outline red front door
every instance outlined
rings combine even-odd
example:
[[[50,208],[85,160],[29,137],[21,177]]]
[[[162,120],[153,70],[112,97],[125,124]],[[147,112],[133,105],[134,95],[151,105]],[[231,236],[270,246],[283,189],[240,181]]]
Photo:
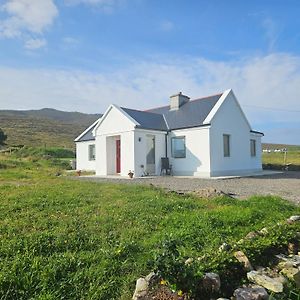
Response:
[[[120,144],[120,140],[116,140],[116,173],[120,173],[121,171],[121,153]]]

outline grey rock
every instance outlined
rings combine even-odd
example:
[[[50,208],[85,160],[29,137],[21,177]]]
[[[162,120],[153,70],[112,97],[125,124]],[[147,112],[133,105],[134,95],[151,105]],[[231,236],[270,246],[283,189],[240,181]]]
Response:
[[[251,240],[256,238],[260,235],[258,233],[253,231],[254,232],[249,232],[245,237],[246,239]]]
[[[145,278],[145,279],[148,283],[148,287],[153,286],[156,282],[157,284],[159,280],[159,276],[156,273],[152,272],[148,274]]]
[[[288,268],[283,268],[280,273],[287,277],[287,278],[295,283],[298,288],[300,287],[300,270],[298,268],[290,267],[286,267]]]
[[[134,300],[141,300],[147,295],[148,291],[149,284],[147,280],[144,278],[139,278],[138,280],[137,278],[136,286],[134,294],[132,298]]]
[[[247,273],[247,276],[248,280],[252,282],[262,286],[267,289],[275,293],[279,293],[283,292],[283,284],[284,278],[280,277],[280,276],[273,278],[265,274],[264,272],[260,271],[251,271]]]
[[[193,263],[194,259],[193,258],[189,258],[185,261],[185,265],[191,265]]]
[[[234,253],[234,255],[239,262],[243,264],[245,270],[249,271],[253,270],[253,268],[249,260],[245,254],[242,251],[238,251]]]
[[[287,221],[288,221],[289,224],[291,221],[291,223],[295,222],[300,221],[300,215],[295,215],[290,217],[289,217]]]
[[[204,275],[203,282],[203,287],[208,290],[213,291],[215,292],[220,290],[221,284],[220,278],[218,274],[214,273],[207,273]]]
[[[270,297],[269,296],[267,292],[264,287],[258,286],[249,286],[245,287],[241,287],[237,289],[234,291],[234,295],[236,300],[266,300]]]
[[[269,230],[265,227],[263,228],[259,231],[260,236],[261,235],[264,236],[268,234],[269,232]]]
[[[283,254],[278,254],[280,255],[276,255],[276,258],[278,258],[280,262],[286,262],[293,265],[295,267],[300,267],[300,256],[298,255],[291,255],[287,256]]]

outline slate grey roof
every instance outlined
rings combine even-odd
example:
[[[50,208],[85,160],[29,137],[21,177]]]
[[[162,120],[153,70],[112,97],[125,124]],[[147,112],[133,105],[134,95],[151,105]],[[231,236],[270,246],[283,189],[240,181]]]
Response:
[[[90,131],[88,131],[81,137],[79,137],[81,138],[75,141],[77,142],[86,141],[95,140],[95,138],[92,133],[93,129],[96,127],[97,123],[88,130]]]
[[[171,130],[183,128],[187,128],[199,126],[204,125],[203,123],[205,119],[214,106],[220,98],[222,94],[211,96],[190,101],[181,106],[178,110],[169,110],[170,106],[166,106],[149,110],[147,112],[163,114],[165,119],[167,123],[168,128]]]
[[[130,109],[121,107],[122,110],[126,112],[126,113],[140,124],[141,125],[136,127],[140,128],[147,129],[162,130],[164,131],[168,130],[166,123],[162,114],[155,113],[149,112]]]
[[[195,127],[205,125],[203,123],[205,119],[219,99],[222,94],[211,96],[190,101],[181,106],[178,110],[174,110],[170,111],[170,105],[166,106],[152,109],[145,111],[136,110],[122,107],[120,108],[140,124],[137,128],[157,130],[165,131],[170,130]],[[84,141],[95,140],[95,138],[92,134],[93,129],[96,127],[97,123],[88,130],[77,142]]]

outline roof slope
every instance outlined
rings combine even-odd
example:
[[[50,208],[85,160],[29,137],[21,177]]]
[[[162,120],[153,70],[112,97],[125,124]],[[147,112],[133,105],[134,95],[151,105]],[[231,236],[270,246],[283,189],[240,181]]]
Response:
[[[86,141],[95,140],[95,138],[92,133],[93,129],[96,127],[97,123],[95,124],[93,124],[93,126],[89,128],[89,129],[84,135],[80,137],[77,141]]]
[[[166,123],[162,114],[155,113],[144,111],[135,110],[121,107],[122,110],[124,111],[131,117],[141,125],[137,126],[139,128],[148,129],[161,130],[165,131],[168,129]]]
[[[73,141],[78,142],[79,142],[95,140],[93,133],[94,128],[95,128],[101,119],[101,117],[104,115],[100,114],[100,118],[98,119],[84,131]]]
[[[171,130],[183,128],[187,128],[199,126],[204,125],[203,123],[209,113],[220,98],[222,94],[211,96],[190,101],[181,106],[178,110],[168,110],[171,108],[168,106],[166,106],[149,110],[147,112],[163,114],[167,123],[169,129]]]
[[[202,126],[204,121],[222,95],[221,93],[216,95],[210,96],[189,101],[183,105],[177,110],[170,110],[170,105],[143,111],[131,109],[123,107],[119,108],[140,124],[135,127],[145,129],[158,130],[163,131]],[[92,133],[98,122],[95,122],[88,130],[76,139],[75,142],[94,140],[95,138]]]

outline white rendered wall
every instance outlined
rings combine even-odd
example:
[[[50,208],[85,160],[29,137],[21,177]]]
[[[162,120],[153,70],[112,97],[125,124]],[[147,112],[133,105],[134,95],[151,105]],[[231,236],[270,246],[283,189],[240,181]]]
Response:
[[[210,175],[210,167],[209,138],[209,127],[199,127],[197,128],[193,128],[181,130],[176,130],[171,132],[168,137],[168,156],[172,165],[173,173],[174,175],[195,176],[203,176],[205,177]],[[186,158],[173,158],[171,154],[171,138],[180,136],[185,136],[186,148]]]
[[[89,145],[91,145],[95,144],[95,141],[84,141],[80,142],[76,142],[76,169],[79,170],[88,170],[95,171],[96,169],[96,161],[94,160],[89,161]],[[97,152],[96,154],[96,160],[97,158]]]
[[[128,119],[125,115],[113,106],[107,115],[96,130],[96,175],[102,175],[104,176],[114,174],[115,162],[115,147],[114,143],[116,138],[119,137],[121,141],[121,176],[128,176],[129,170],[134,170],[134,134],[135,124]]]
[[[120,175],[123,176],[128,176],[129,171],[134,171],[135,164],[134,159],[134,131],[129,131],[127,132],[121,133],[121,171]]]
[[[252,139],[256,140],[256,156],[250,158],[253,168],[258,170],[262,170],[262,152],[261,137],[263,137],[259,134],[254,133],[250,133],[250,139]]]
[[[136,129],[134,133],[134,148],[135,162],[134,173],[136,177],[142,176],[146,168],[146,158],[147,144],[146,146],[147,135],[155,136],[155,175],[160,175],[161,165],[161,158],[165,156],[165,132],[154,131],[148,130]],[[144,168],[141,167],[143,164]]]
[[[250,148],[250,140],[254,135],[249,131],[251,130],[232,93],[229,94],[211,121],[210,136],[211,172],[211,176],[234,175],[240,175],[248,173],[260,171],[262,169],[261,162],[261,140],[260,135],[255,135],[257,147],[256,148],[256,157],[251,157]],[[230,157],[224,157],[223,144],[223,134],[230,134]]]

